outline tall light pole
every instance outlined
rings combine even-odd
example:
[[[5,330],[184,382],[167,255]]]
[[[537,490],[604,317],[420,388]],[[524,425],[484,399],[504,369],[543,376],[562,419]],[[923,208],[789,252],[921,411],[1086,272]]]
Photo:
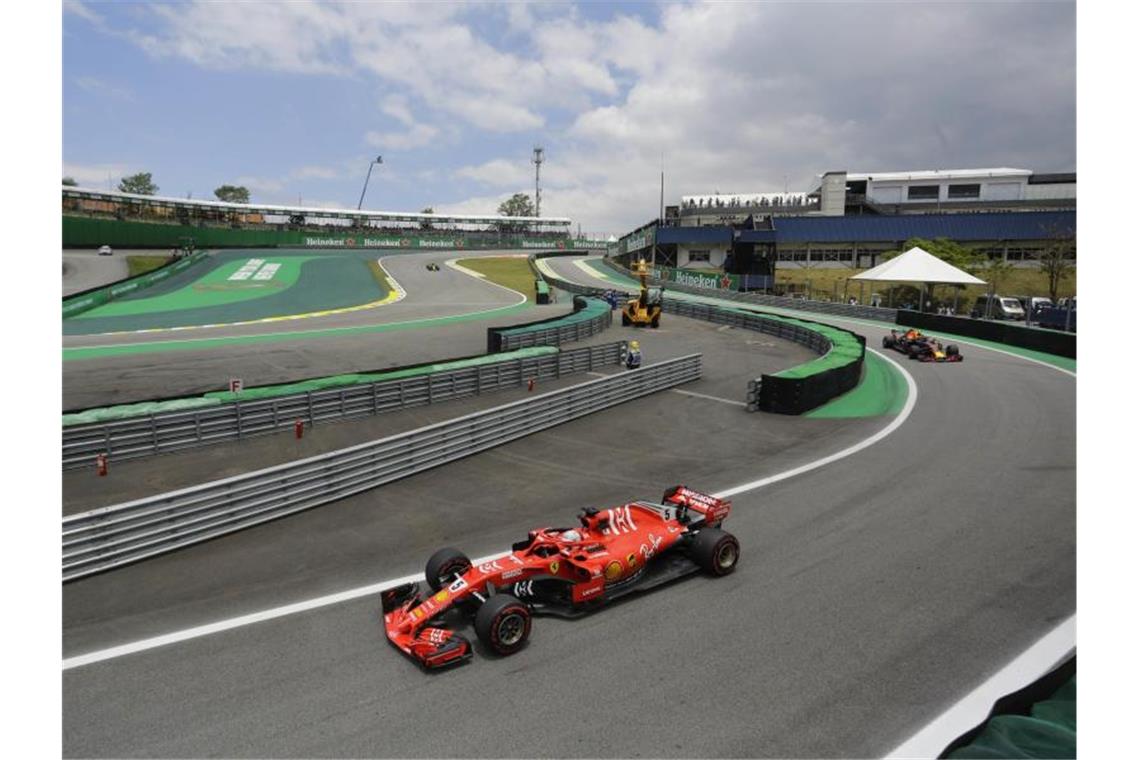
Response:
[[[373,166],[383,163],[382,156],[377,156],[377,158],[369,164],[368,172],[358,204],[358,210],[362,209],[362,204],[364,199],[371,173]]]
[[[535,217],[540,216],[540,203],[541,199],[540,192],[540,167],[544,160],[544,149],[537,145],[533,150],[532,164],[533,162],[536,168],[535,181]]]

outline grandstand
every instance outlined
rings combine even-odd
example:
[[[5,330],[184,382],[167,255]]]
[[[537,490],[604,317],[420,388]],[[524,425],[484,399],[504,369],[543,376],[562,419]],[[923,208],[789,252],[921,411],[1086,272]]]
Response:
[[[210,247],[281,245],[298,246],[413,247],[542,247],[567,243],[570,237],[571,219],[559,217],[512,217],[497,215],[452,215],[234,203],[153,196],[62,186],[64,247],[83,247],[106,244],[128,247],[166,247],[184,244],[186,239]]]
[[[664,266],[694,269],[722,269],[730,274],[753,275],[755,282],[772,282],[777,267],[873,267],[882,254],[899,250],[909,238],[945,238],[967,244],[991,258],[1029,267],[1060,241],[1071,241],[1071,256],[1075,258],[1076,216],[1076,173],[1042,174],[1023,169],[997,168],[849,174],[844,171],[819,174],[819,184],[809,192],[777,193],[720,193],[682,196],[679,206],[665,206],[665,215],[622,237],[610,252],[623,258],[646,258]]]

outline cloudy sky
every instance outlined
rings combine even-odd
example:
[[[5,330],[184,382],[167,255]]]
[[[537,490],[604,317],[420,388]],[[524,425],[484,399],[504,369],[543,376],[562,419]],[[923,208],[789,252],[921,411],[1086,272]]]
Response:
[[[373,173],[366,208],[491,214],[513,192],[533,193],[532,147],[544,146],[542,215],[569,216],[588,233],[621,233],[656,216],[662,162],[668,203],[687,193],[809,190],[816,175],[828,170],[870,171],[1005,166],[1045,171],[1076,170],[1076,16],[1074,3],[650,3],[510,4],[222,3],[130,4],[65,1],[63,19],[63,171],[85,186],[106,187],[128,172],[151,171],[161,194],[208,199],[220,183],[245,184],[259,202],[355,207],[370,158],[382,153],[385,165]]]

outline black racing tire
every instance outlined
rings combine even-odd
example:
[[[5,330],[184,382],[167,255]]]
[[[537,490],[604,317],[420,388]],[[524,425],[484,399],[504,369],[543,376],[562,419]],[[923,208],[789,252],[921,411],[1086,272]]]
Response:
[[[528,605],[511,595],[499,593],[492,596],[475,613],[474,627],[479,640],[491,651],[501,656],[507,656],[515,653],[523,647],[528,639],[531,627],[531,613]]]
[[[959,349],[957,345],[953,344],[947,344],[945,352],[947,356],[956,356],[960,354]]]
[[[918,359],[919,355],[919,347],[911,345],[907,348],[908,359],[914,360]]]
[[[884,336],[882,339],[882,348],[891,348],[893,344],[893,339],[889,336]]]
[[[628,326],[632,323],[627,313],[623,311],[622,314],[622,326]]]
[[[660,316],[658,315],[651,320],[650,325],[651,328],[655,329],[659,328],[660,322]]]
[[[715,528],[703,528],[697,534],[693,541],[690,551],[691,558],[706,572],[715,576],[725,576],[733,571],[739,558],[739,544],[735,536],[725,531]]]
[[[441,590],[444,586],[448,585],[453,577],[464,573],[471,568],[472,564],[470,560],[463,552],[453,547],[446,547],[438,550],[427,561],[425,569],[425,578],[433,592]]]

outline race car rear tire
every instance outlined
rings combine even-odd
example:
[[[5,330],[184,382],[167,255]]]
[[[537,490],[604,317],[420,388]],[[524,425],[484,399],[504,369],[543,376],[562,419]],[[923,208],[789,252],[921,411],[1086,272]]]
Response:
[[[723,576],[732,572],[739,558],[739,544],[735,536],[725,531],[715,528],[703,528],[696,536],[691,547],[690,556],[704,571],[716,576]]]
[[[474,621],[474,627],[479,640],[491,651],[502,656],[508,656],[520,650],[528,639],[531,627],[531,613],[529,607],[523,602],[510,594],[494,594],[477,610]]]
[[[884,336],[882,340],[882,348],[892,348],[894,341],[890,336]]]
[[[946,348],[945,352],[947,356],[955,356],[959,355],[959,349],[957,345],[953,344],[948,344]]]
[[[438,591],[450,583],[454,576],[461,575],[471,568],[472,564],[466,555],[456,548],[452,547],[446,547],[438,550],[427,561],[425,569],[425,577],[433,592]]]

